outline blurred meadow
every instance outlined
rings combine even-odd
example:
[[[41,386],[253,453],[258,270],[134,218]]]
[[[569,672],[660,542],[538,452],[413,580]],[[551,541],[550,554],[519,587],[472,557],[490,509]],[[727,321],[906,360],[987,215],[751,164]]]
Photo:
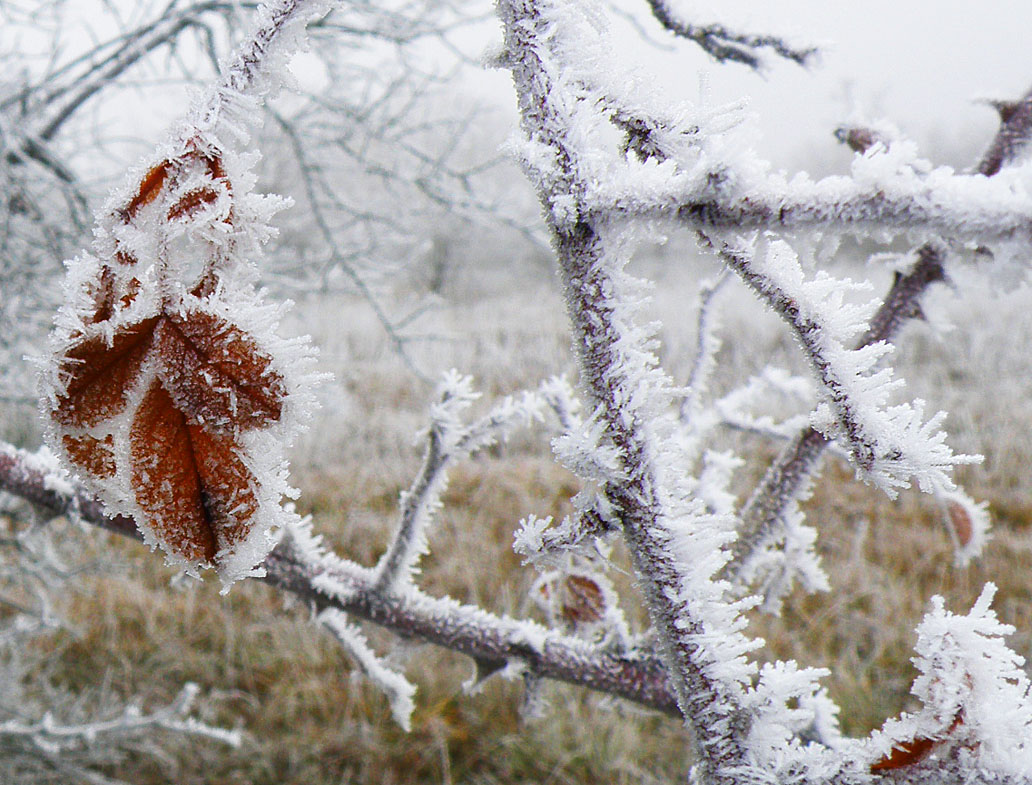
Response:
[[[473,665],[462,657],[424,645],[406,644],[392,654],[420,688],[411,734],[394,725],[383,696],[363,682],[336,645],[310,619],[308,613],[252,580],[220,597],[215,582],[175,581],[158,556],[135,543],[65,524],[58,542],[78,577],[59,600],[64,626],[35,642],[48,683],[80,693],[86,703],[133,699],[157,705],[172,700],[184,681],[195,681],[209,698],[204,719],[242,728],[245,740],[238,749],[159,733],[160,755],[149,745],[110,762],[105,774],[132,783],[558,783],[671,781],[683,771],[687,746],[677,721],[566,685],[545,685],[546,706],[534,715],[522,710],[523,685],[494,678],[476,696],[463,693]],[[795,659],[831,670],[824,682],[843,709],[839,720],[848,734],[864,733],[907,706],[914,630],[932,594],[942,594],[955,611],[968,608],[987,579],[1001,587],[994,607],[1018,629],[1010,645],[1027,656],[1032,642],[1032,582],[1027,573],[1032,505],[1023,489],[1029,463],[1029,437],[1021,424],[1032,422],[1028,391],[1032,365],[1021,339],[1032,330],[1025,292],[992,292],[976,279],[977,270],[958,267],[953,288],[940,287],[929,300],[927,322],[910,323],[901,337],[895,365],[913,393],[951,412],[947,423],[955,449],[983,452],[986,463],[959,472],[967,492],[989,504],[995,526],[986,553],[965,569],[957,567],[936,501],[912,490],[895,502],[853,480],[851,469],[831,456],[805,508],[832,584],[831,593],[791,596],[780,619],[755,612],[750,630],[768,642],[760,657]],[[395,520],[398,496],[418,467],[421,452],[415,436],[424,425],[431,389],[404,365],[361,298],[311,296],[295,306],[290,327],[312,331],[324,368],[335,377],[322,388],[323,408],[292,458],[300,508],[338,551],[369,565],[381,554]],[[447,594],[500,613],[539,614],[527,593],[536,574],[511,551],[513,529],[526,514],[562,516],[578,484],[551,459],[547,434],[531,430],[455,469],[424,569],[424,584],[432,594]],[[414,354],[429,377],[452,366],[475,376],[485,402],[571,370],[562,307],[552,275],[536,264],[511,267],[468,258],[421,319],[424,336]],[[633,269],[657,280],[649,315],[663,322],[663,359],[675,378],[685,378],[695,346],[695,289],[716,268],[673,239],[668,247],[649,249]],[[721,349],[716,387],[728,386],[771,363],[801,370],[791,339],[778,321],[733,282],[718,294]],[[758,437],[726,432],[727,443],[749,459],[738,484],[744,494],[778,447]],[[639,630],[643,619],[628,576],[613,574]],[[4,428],[14,437],[21,420],[9,411]],[[372,633],[372,641],[386,647],[390,638]],[[854,274],[879,273],[854,265]]]

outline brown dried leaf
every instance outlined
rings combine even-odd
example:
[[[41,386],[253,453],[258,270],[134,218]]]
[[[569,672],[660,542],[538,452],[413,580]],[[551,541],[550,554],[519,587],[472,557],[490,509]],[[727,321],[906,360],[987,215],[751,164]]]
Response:
[[[249,335],[220,317],[197,310],[189,310],[184,313],[167,315],[158,327],[156,345],[161,361],[159,374],[179,409],[188,416],[190,422],[223,431],[262,427],[279,420],[286,392],[281,375],[271,369],[271,357],[260,349]]]
[[[160,193],[170,172],[171,164],[166,159],[147,172],[141,181],[138,192],[120,212],[123,221],[129,223],[135,216],[140,208],[155,200]]]
[[[209,188],[197,188],[186,193],[169,209],[166,216],[168,221],[191,217],[204,206],[216,202],[220,196],[217,192]]]
[[[942,742],[950,734],[964,723],[962,709],[956,715],[943,733],[944,738],[932,739],[922,736],[918,736],[911,740],[895,744],[889,754],[872,764],[870,768],[871,772],[887,771],[914,764],[925,758],[933,751],[934,747]]]
[[[213,566],[218,551],[243,539],[249,530],[248,521],[259,508],[255,494],[256,480],[237,455],[238,446],[232,437],[209,432],[189,423],[160,382],[154,381],[138,408],[130,433],[130,460],[133,488],[138,502],[145,512],[155,533],[169,551],[190,561]]]
[[[955,501],[950,501],[947,505],[947,509],[948,521],[956,537],[958,544],[962,547],[966,547],[971,541],[973,534],[973,522],[967,509],[961,504]]]
[[[80,428],[88,428],[116,415],[126,407],[128,394],[151,347],[151,338],[159,317],[151,317],[135,324],[129,325],[116,332],[109,346],[104,336],[94,336],[81,341],[68,350],[60,361],[60,371],[66,380],[65,391],[58,398],[58,406],[53,413],[54,420],[63,425]]]
[[[928,756],[934,748],[936,741],[925,737],[918,737],[912,740],[896,744],[888,754],[871,765],[870,770],[874,772],[886,771],[914,764]]]
[[[143,285],[129,270],[140,261],[116,240],[112,259],[100,265],[96,279],[87,289],[96,309],[84,316],[85,325],[71,333],[70,346],[57,360],[61,381],[52,415],[66,457],[99,487],[108,498],[135,498],[141,527],[150,531],[167,553],[190,563],[216,567],[218,553],[230,558],[234,546],[248,538],[260,511],[258,480],[248,467],[239,436],[245,431],[266,427],[280,420],[287,391],[282,375],[272,368],[272,358],[251,335],[222,317],[162,293],[160,310],[149,318],[97,334],[113,322],[137,301]],[[146,205],[161,204],[157,220],[188,219],[232,189],[218,154],[190,147],[184,154],[162,162],[145,173],[134,196],[115,215],[129,225]],[[211,297],[217,290],[219,257],[214,250],[204,273],[191,291],[194,296]],[[115,434],[129,423],[128,456],[115,452]],[[181,184],[205,173],[211,184],[182,192]],[[129,488],[110,488],[106,481],[128,473]]]
[[[568,575],[563,582],[562,603],[562,612],[565,619],[572,623],[592,623],[600,621],[604,617],[605,609],[605,597],[601,588],[595,580],[587,576],[577,575]]]
[[[110,433],[101,440],[88,435],[75,437],[66,434],[61,439],[71,461],[78,467],[99,478],[108,478],[114,476],[116,469],[115,455],[113,449],[113,437]]]
[[[214,525],[216,536],[216,544],[219,550],[235,545],[245,539],[251,528],[251,519],[258,511],[258,502],[255,493],[257,481],[239,458],[237,445],[231,437],[209,432],[198,426],[189,425],[188,429],[190,434],[198,473],[201,479],[203,504]]]

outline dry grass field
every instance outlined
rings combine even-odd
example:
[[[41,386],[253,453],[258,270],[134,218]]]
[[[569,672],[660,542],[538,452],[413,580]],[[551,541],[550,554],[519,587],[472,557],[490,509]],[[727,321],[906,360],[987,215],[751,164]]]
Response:
[[[82,572],[62,600],[66,627],[39,641],[41,674],[96,701],[138,695],[146,705],[170,701],[184,681],[196,681],[210,698],[205,718],[246,731],[240,749],[164,735],[158,753],[145,747],[111,763],[106,775],[130,783],[291,785],[457,783],[639,783],[676,781],[684,772],[687,744],[677,721],[568,686],[547,686],[548,710],[537,719],[520,715],[521,685],[493,678],[477,696],[462,693],[472,664],[448,652],[412,643],[394,652],[420,689],[411,734],[397,728],[381,695],[357,678],[339,648],[310,621],[308,613],[254,581],[237,586],[223,598],[215,581],[172,585],[158,555],[116,537],[64,527],[62,534]],[[861,734],[908,705],[913,631],[932,593],[944,594],[950,608],[966,611],[987,579],[1000,586],[995,606],[1003,619],[1019,627],[1010,644],[1021,654],[1032,654],[1032,577],[1026,568],[1032,543],[1032,500],[1027,491],[1032,455],[1031,361],[1026,348],[1032,319],[1019,294],[1006,296],[959,283],[957,291],[938,291],[927,309],[932,322],[948,317],[956,328],[942,338],[922,323],[907,328],[896,365],[914,393],[951,412],[947,425],[957,450],[984,452],[987,461],[958,475],[970,493],[989,502],[995,529],[984,557],[964,569],[954,567],[951,546],[934,501],[913,491],[893,502],[855,481],[849,468],[830,457],[805,510],[820,531],[819,548],[834,589],[826,594],[790,597],[780,619],[756,614],[751,630],[769,643],[761,655],[831,668],[826,684],[842,708],[841,724],[848,733]],[[299,507],[340,551],[366,564],[378,557],[393,524],[397,498],[419,463],[415,434],[422,426],[430,389],[402,368],[361,302],[313,300],[297,307],[298,328],[312,331],[334,380],[323,389],[324,407],[294,457],[294,480],[302,491]],[[529,433],[455,470],[424,572],[427,588],[507,614],[535,613],[526,595],[534,576],[511,551],[512,530],[526,513],[562,515],[577,483],[551,460],[546,434]],[[568,368],[568,344],[558,297],[547,278],[503,276],[475,287],[476,271],[467,270],[423,323],[429,340],[413,346],[424,368],[456,368],[474,375],[486,398],[513,391]],[[721,382],[783,359],[800,369],[785,329],[740,292],[728,290],[725,299]],[[664,324],[664,358],[683,380],[693,343],[693,273],[666,257],[648,268],[661,279],[653,309]],[[751,459],[742,473],[741,492],[756,478],[776,446],[742,436],[727,437]],[[632,619],[642,622],[629,580],[617,574]],[[381,647],[391,639],[372,635]]]

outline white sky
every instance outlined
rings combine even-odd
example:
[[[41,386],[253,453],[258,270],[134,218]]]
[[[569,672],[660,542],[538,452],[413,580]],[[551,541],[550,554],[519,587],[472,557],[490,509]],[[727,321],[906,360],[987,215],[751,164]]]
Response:
[[[975,100],[983,97],[1018,98],[1032,85],[1032,0],[859,0],[850,4],[828,0],[721,0],[699,1],[681,0],[679,4],[701,23],[720,20],[747,32],[789,32],[794,40],[819,44],[823,55],[816,65],[807,70],[790,63],[777,63],[762,75],[738,65],[718,66],[689,42],[678,43],[675,55],[641,45],[640,35],[620,31],[620,36],[672,91],[694,101],[699,93],[699,73],[705,71],[712,100],[718,104],[748,94],[762,134],[758,150],[780,166],[793,169],[840,155],[839,166],[849,156],[838,150],[830,132],[856,108],[866,117],[889,120],[922,145],[923,153],[937,163],[969,166],[997,127],[995,113]],[[511,100],[502,74],[484,81],[488,88]],[[620,0],[623,7],[645,9],[645,0]],[[655,23],[646,27],[657,38],[670,42]],[[614,23],[614,33],[624,29],[620,23]]]
[[[997,126],[994,112],[974,100],[986,97],[1017,98],[1032,84],[1032,4],[1028,0],[978,3],[967,0],[865,0],[854,3],[813,0],[780,0],[763,4],[736,2],[708,3],[722,8],[754,6],[752,30],[764,30],[766,20],[778,20],[776,27],[794,29],[802,38],[822,44],[823,57],[817,67],[807,71],[789,64],[778,65],[764,79],[740,67],[711,69],[711,89],[732,95],[744,91],[751,94],[773,157],[790,156],[815,144],[827,145],[829,131],[857,105],[865,114],[885,117],[920,142],[933,160],[949,159],[956,143],[974,144],[977,151]]]

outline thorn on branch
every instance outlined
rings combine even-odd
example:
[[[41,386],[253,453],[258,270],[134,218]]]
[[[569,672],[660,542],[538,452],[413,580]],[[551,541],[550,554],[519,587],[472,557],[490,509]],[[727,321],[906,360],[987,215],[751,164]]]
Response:
[[[996,109],[1000,117],[1001,124],[990,146],[975,170],[988,177],[995,175],[1004,166],[1011,163],[1024,154],[1032,132],[1032,89],[1017,101],[989,101],[988,103]]]
[[[883,134],[872,128],[860,126],[848,126],[844,125],[838,127],[834,132],[835,139],[846,145],[856,153],[863,154],[876,144],[880,143],[887,146],[889,141]]]

